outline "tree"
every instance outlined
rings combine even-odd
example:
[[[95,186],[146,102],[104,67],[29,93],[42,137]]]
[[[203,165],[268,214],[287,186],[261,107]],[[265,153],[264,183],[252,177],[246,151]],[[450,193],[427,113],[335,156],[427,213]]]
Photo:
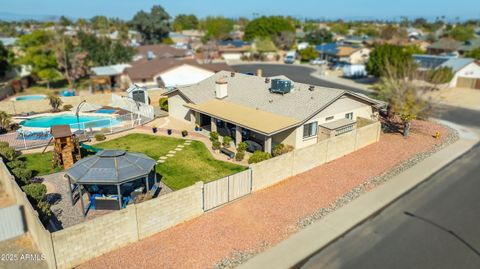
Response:
[[[325,29],[317,29],[313,31],[306,34],[305,39],[308,43],[314,45],[332,42],[333,40],[333,34],[327,30]]]
[[[456,40],[464,42],[472,39],[475,37],[475,31],[473,27],[471,26],[466,26],[458,25],[448,32],[448,36]]]
[[[56,56],[57,58],[58,68],[68,82],[70,89],[76,89],[76,81],[87,74],[88,70],[86,63],[87,52],[85,52],[82,48],[78,46],[77,42],[72,38],[63,35],[58,37],[57,38]]]
[[[295,43],[296,39],[295,33],[286,31],[282,31],[279,36],[277,36],[274,40],[275,45],[279,48],[283,50],[290,50]]]
[[[90,19],[92,29],[98,31],[103,34],[107,34],[109,31],[109,21],[107,17],[103,16],[95,16]]]
[[[441,67],[434,69],[430,70],[427,72],[425,80],[431,83],[436,84],[442,84],[450,82],[453,78],[454,74],[451,68],[449,67]]]
[[[61,98],[55,95],[52,94],[48,96],[49,102],[54,112],[59,111],[59,107],[61,106],[63,102]]]
[[[198,20],[196,16],[192,14],[189,15],[185,14],[180,14],[176,16],[172,26],[174,31],[181,32],[179,31],[186,30],[197,29],[199,24]]]
[[[348,33],[349,28],[348,25],[342,22],[337,22],[330,25],[330,31],[337,34],[342,35],[347,35]]]
[[[245,28],[244,39],[247,40],[253,40],[258,37],[268,37],[274,39],[279,36],[283,32],[290,32],[295,33],[295,28],[291,21],[286,18],[279,16],[271,16],[267,17],[263,16],[253,20],[248,23]]]
[[[367,62],[366,67],[368,73],[374,76],[380,77],[385,75],[386,67],[387,65],[390,66],[393,71],[397,72],[404,73],[404,67],[412,62],[412,56],[409,52],[405,51],[403,47],[395,45],[386,44],[380,45],[374,48],[369,57],[369,61]]]
[[[272,157],[270,153],[261,151],[255,151],[250,157],[248,160],[248,163],[251,164],[260,162],[271,158]]]
[[[477,60],[480,60],[480,48],[477,48],[473,50],[466,53],[465,56],[466,57],[473,58]]]
[[[59,19],[59,24],[64,27],[72,25],[72,21],[66,17],[65,16],[61,16]]]
[[[229,33],[233,30],[234,22],[233,20],[220,16],[216,17],[208,16],[207,18],[201,21],[199,27],[206,32],[203,41],[206,42],[210,40],[214,40],[225,39],[229,37]]]
[[[12,116],[4,111],[0,111],[0,134],[6,132],[6,131],[12,122],[11,117]]]
[[[87,53],[86,58],[85,58],[87,66],[100,66],[107,65],[130,62],[132,58],[135,53],[135,49],[129,46],[124,46],[121,42],[112,40],[108,38],[98,37],[94,34],[80,31],[77,35],[78,40],[76,41],[81,50]]]
[[[394,38],[405,38],[408,36],[407,35],[406,31],[402,28],[397,27],[393,25],[389,24],[381,29],[380,33],[380,37],[385,40],[390,40]]]
[[[0,42],[0,78],[4,77],[7,71],[8,71],[11,69],[11,65],[13,58],[13,53],[12,53],[5,47],[4,46],[2,42]]]
[[[412,62],[408,62],[403,66],[393,65],[386,63],[384,75],[376,88],[378,92],[378,97],[388,103],[388,107],[387,126],[393,126],[395,130],[400,128],[394,127],[399,123],[403,126],[403,134],[406,138],[409,136],[411,121],[420,117],[426,118],[431,110],[432,99],[426,97],[428,93],[437,89],[438,83],[445,79],[441,76],[446,72],[438,73],[429,85],[421,85],[416,81],[425,79],[420,77],[416,67]]]
[[[309,61],[314,59],[318,57],[318,53],[317,52],[313,47],[310,46],[304,49],[299,51],[300,57],[301,57],[301,61]]]
[[[159,5],[154,5],[151,9],[149,13],[142,11],[137,12],[133,18],[130,22],[134,29],[135,29],[143,35],[145,41],[150,44],[160,43],[163,39],[167,37],[170,30],[170,15]]]
[[[55,51],[54,33],[41,30],[35,30],[30,34],[22,36],[19,40],[19,45],[23,55],[18,59],[18,63],[32,66],[32,73],[47,82],[47,86],[49,89],[49,82],[59,77],[58,71],[56,70],[57,66]]]

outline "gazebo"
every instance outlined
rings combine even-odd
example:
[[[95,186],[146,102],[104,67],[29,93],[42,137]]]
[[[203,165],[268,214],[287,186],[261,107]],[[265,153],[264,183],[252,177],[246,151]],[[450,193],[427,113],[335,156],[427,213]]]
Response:
[[[110,193],[108,194],[115,194],[120,210],[122,207],[123,195],[121,190],[124,186],[124,193],[128,192],[132,186],[133,182],[144,181],[147,193],[150,189],[149,178],[149,174],[153,171],[155,175],[154,178],[154,184],[157,185],[157,179],[155,171],[156,164],[155,160],[149,157],[144,154],[127,152],[123,150],[102,150],[93,156],[87,157],[80,160],[71,166],[66,172],[66,176],[69,184],[71,200],[73,205],[73,198],[72,183],[77,185],[79,192],[83,214],[85,217],[85,209],[82,197],[82,186],[89,190],[89,195],[96,191]],[[110,187],[116,187],[116,191],[107,191],[113,189]],[[114,199],[110,195],[108,199]]]

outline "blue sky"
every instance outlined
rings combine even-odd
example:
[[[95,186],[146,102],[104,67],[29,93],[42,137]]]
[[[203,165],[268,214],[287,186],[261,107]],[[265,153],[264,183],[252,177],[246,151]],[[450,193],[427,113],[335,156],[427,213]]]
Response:
[[[245,16],[251,18],[254,13],[269,15],[290,15],[301,18],[345,18],[349,19],[364,18],[399,18],[400,16],[419,17],[419,16],[432,18],[443,15],[453,19],[458,16],[462,19],[471,18],[480,18],[480,1],[476,0],[344,0],[242,0],[170,0],[160,1],[138,0],[6,0],[0,0],[0,13],[4,14],[9,13],[23,15],[66,15],[73,18],[84,17],[88,18],[97,15],[105,15],[111,17],[118,17],[129,20],[139,9],[148,10],[153,4],[160,4],[172,15],[183,13],[193,13],[200,17],[211,15],[221,15],[229,17]]]

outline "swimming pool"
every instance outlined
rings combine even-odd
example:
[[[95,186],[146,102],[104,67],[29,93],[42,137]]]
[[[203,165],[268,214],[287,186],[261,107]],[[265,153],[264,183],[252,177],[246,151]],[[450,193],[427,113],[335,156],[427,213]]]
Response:
[[[75,115],[65,114],[59,114],[61,115],[44,116],[36,117],[24,120],[20,122],[21,126],[29,127],[44,128],[49,128],[54,125],[58,125],[69,124],[73,129],[77,129],[77,118]],[[111,125],[116,125],[120,123],[120,121],[116,119],[111,117],[101,116],[91,116],[81,115],[79,117],[80,127],[81,129],[90,128],[98,128],[109,127],[111,123]]]
[[[19,96],[14,99],[15,101],[19,101],[36,100],[41,100],[46,98],[46,96],[44,95],[26,95],[22,96]]]

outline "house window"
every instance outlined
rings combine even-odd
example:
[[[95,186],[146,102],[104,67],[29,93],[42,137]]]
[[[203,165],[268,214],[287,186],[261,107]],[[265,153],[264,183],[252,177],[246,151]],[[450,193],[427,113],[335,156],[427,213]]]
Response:
[[[335,119],[334,118],[334,116],[329,116],[328,118],[327,116],[325,120],[328,121]]]
[[[345,114],[345,118],[350,119],[352,120],[353,118],[353,112]]]
[[[312,137],[317,135],[317,122],[313,122],[311,123],[305,124],[303,127],[303,136],[304,140],[306,138]]]

